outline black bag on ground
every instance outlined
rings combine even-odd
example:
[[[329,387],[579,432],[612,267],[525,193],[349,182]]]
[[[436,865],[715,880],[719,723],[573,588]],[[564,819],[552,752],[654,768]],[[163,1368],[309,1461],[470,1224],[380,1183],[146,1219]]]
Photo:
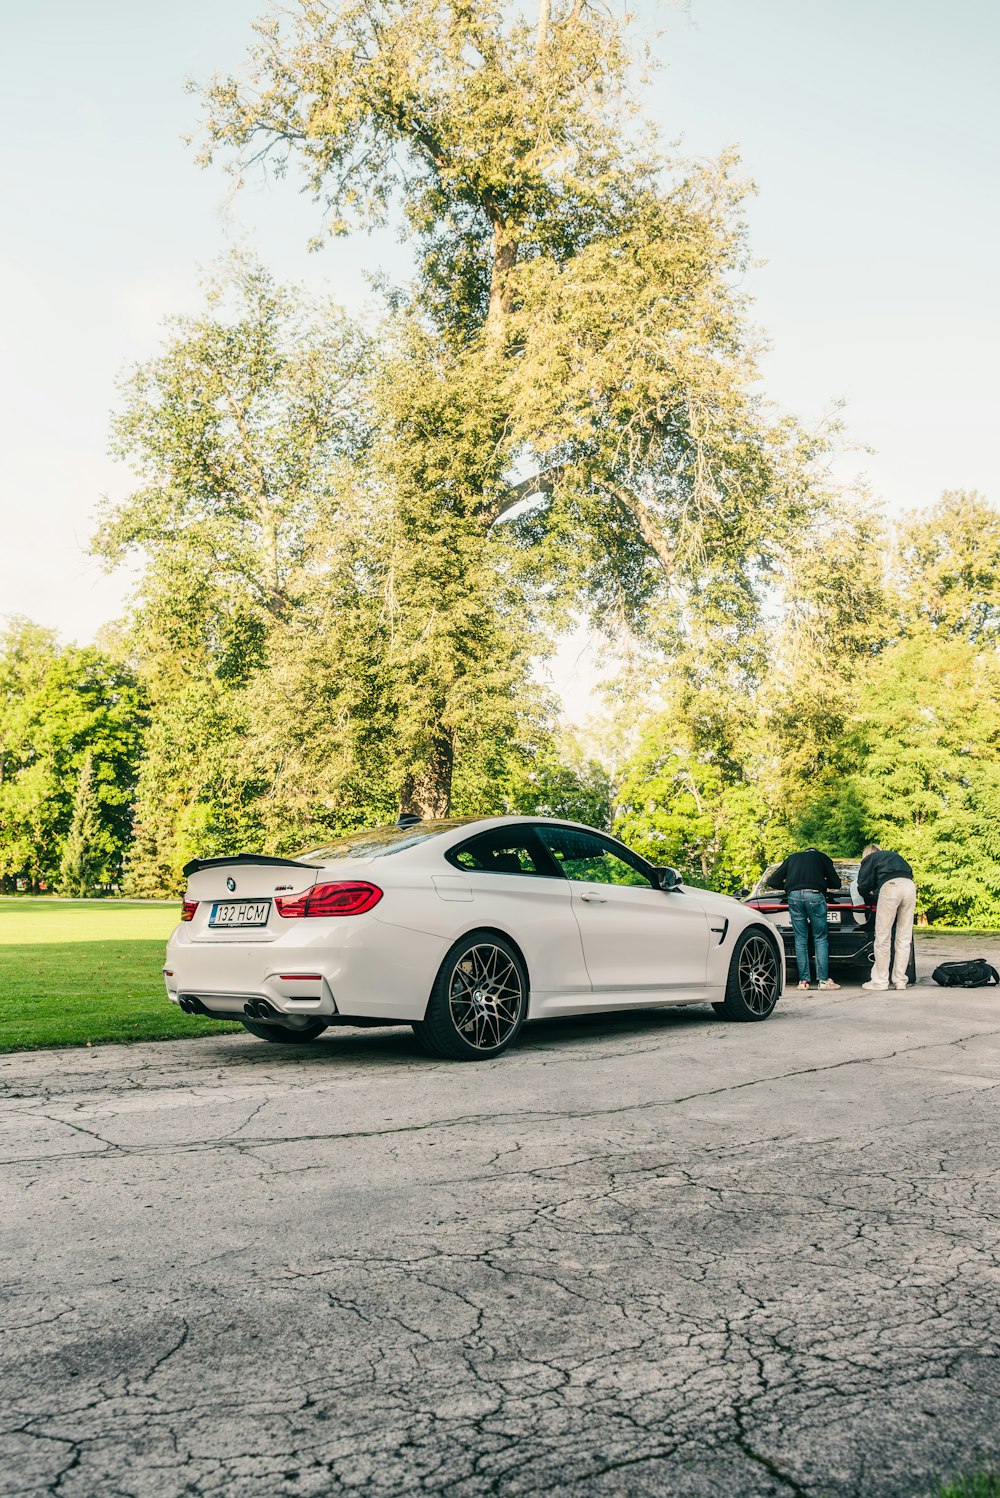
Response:
[[[992,986],[1000,983],[1000,973],[984,959],[973,959],[962,962],[952,962],[944,963],[935,968],[932,974],[933,980],[941,986],[972,988]]]

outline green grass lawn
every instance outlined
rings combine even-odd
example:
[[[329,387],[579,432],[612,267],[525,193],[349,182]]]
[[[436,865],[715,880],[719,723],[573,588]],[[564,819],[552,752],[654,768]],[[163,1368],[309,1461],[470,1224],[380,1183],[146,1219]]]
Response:
[[[991,1470],[985,1470],[940,1486],[936,1491],[935,1498],[1000,1498],[1000,1476]]]
[[[991,940],[995,942],[1000,934],[996,928],[928,926],[914,926],[914,938],[929,937],[939,938],[951,936],[967,936],[978,937]]]
[[[161,972],[166,938],[178,921],[178,906],[139,902],[0,897],[0,1052],[40,1047],[148,1040],[203,1035],[242,1028],[186,1015],[167,1000]]]

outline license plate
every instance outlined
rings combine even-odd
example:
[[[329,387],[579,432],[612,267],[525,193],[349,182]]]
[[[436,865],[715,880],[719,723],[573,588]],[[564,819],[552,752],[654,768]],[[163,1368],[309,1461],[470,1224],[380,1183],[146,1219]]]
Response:
[[[267,924],[271,901],[255,902],[223,902],[214,904],[208,926],[217,928],[222,927],[228,928],[259,927]]]
[[[841,912],[832,910],[828,910],[828,924],[833,925],[837,925],[841,924]]]

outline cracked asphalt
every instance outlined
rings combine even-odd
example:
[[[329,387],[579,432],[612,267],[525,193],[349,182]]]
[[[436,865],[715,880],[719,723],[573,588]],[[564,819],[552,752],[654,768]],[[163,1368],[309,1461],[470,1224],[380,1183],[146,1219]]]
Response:
[[[926,1494],[936,1478],[1000,1457],[1000,1162],[998,1120],[1000,1001],[995,991],[943,991],[924,984],[906,994],[789,995],[766,1025],[726,1025],[702,1009],[530,1026],[517,1050],[493,1064],[466,1066],[425,1060],[407,1030],[334,1030],[300,1053],[239,1037],[17,1055],[1,1059],[3,1324],[0,1328],[0,1494],[96,1498],[298,1498],[302,1495],[710,1495],[842,1498]]]

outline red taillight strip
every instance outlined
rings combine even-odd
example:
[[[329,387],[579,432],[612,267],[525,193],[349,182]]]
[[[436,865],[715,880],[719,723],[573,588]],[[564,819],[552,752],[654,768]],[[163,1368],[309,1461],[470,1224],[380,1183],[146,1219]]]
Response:
[[[185,898],[182,901],[181,914],[181,920],[185,922],[192,920],[198,906],[198,901],[192,901]]]
[[[322,975],[318,974],[278,974],[280,980],[288,982],[311,981],[322,981]]]
[[[372,909],[382,899],[383,891],[370,882],[357,880],[319,883],[301,895],[293,897],[276,896],[274,904],[279,915],[284,918],[323,917],[335,917],[362,914]]]
[[[828,908],[840,911],[848,910],[855,911],[874,911],[876,907],[863,904],[851,905],[834,902],[827,902]],[[788,905],[772,904],[766,905],[748,901],[748,907],[762,912],[781,911],[789,909]]]

